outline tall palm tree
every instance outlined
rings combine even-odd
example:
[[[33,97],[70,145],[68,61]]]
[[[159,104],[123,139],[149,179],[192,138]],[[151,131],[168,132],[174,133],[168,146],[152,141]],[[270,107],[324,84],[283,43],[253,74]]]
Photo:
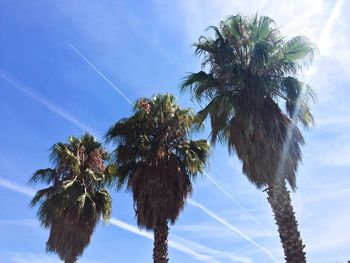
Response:
[[[188,140],[189,133],[194,123],[194,115],[190,109],[181,109],[176,103],[174,96],[167,94],[163,95],[156,95],[149,99],[143,98],[137,101],[134,107],[134,113],[131,117],[122,119],[112,126],[106,135],[107,141],[114,143],[116,147],[113,153],[118,174],[116,181],[119,188],[126,185],[133,195],[135,213],[138,225],[143,228],[154,231],[154,240],[153,259],[155,263],[161,263],[168,262],[168,249],[167,245],[168,231],[168,223],[174,224],[184,206],[186,198],[192,191],[192,180],[204,169],[208,156],[209,146],[206,140]]]
[[[282,36],[271,18],[265,16],[249,18],[241,15],[235,15],[220,23],[219,27],[210,27],[214,33],[212,37],[201,37],[195,45],[196,49],[195,54],[203,57],[202,64],[202,71],[190,74],[185,77],[181,86],[182,91],[190,91],[192,98],[205,106],[198,113],[198,120],[201,124],[207,117],[211,121],[211,140],[214,145],[218,141],[226,143],[230,154],[235,152],[243,164],[243,172],[254,185],[259,188],[267,187],[268,199],[274,213],[285,255],[286,262],[306,262],[305,254],[303,250],[304,246],[300,237],[289,193],[286,187],[286,180],[294,191],[296,187],[296,171],[301,158],[300,145],[304,143],[303,137],[298,127],[299,123],[307,128],[313,126],[313,118],[309,106],[310,99],[314,98],[313,92],[309,86],[304,84],[298,79],[298,75],[305,66],[312,62],[316,48],[305,36],[297,36],[287,40]]]
[[[101,143],[97,142],[93,136],[87,133],[78,138],[71,136],[68,143],[60,142],[55,144],[51,149],[51,159],[53,163],[53,168],[49,168],[37,170],[31,178],[29,183],[43,183],[51,186],[38,191],[31,202],[31,206],[40,205],[37,214],[43,228],[49,228],[50,232],[46,247],[47,252],[57,253],[61,259],[68,263],[74,263],[88,245],[96,225],[101,217],[107,222],[111,214],[111,205],[112,201],[111,197],[104,187],[104,184],[108,178],[108,170],[105,166],[105,162],[107,158],[107,153],[102,147]]]

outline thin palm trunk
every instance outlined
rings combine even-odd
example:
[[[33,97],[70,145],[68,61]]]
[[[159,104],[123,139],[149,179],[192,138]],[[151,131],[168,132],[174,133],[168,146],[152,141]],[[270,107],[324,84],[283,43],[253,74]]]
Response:
[[[169,229],[166,221],[164,222],[158,223],[154,229],[154,242],[153,257],[154,263],[167,263],[168,261],[168,235]]]
[[[302,240],[300,237],[300,233],[298,230],[298,223],[297,223],[291,202],[290,193],[287,189],[285,180],[284,179],[281,181],[279,180],[274,183],[270,183],[267,191],[268,195],[268,200],[272,208],[274,214],[280,237],[281,242],[284,250],[285,255],[285,259],[287,263],[305,263],[306,259],[304,250],[305,244],[304,246]]]
[[[76,263],[77,262],[76,259],[67,259],[66,258],[65,263]]]

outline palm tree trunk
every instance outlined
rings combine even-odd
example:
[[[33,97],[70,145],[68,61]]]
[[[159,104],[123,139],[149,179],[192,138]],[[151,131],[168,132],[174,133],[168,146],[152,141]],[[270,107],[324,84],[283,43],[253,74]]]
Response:
[[[274,214],[280,237],[283,248],[284,249],[285,259],[287,263],[305,263],[306,259],[304,250],[305,244],[304,246],[300,237],[300,233],[298,230],[298,224],[295,217],[295,213],[292,206],[290,197],[290,193],[287,189],[285,180],[284,179],[281,181],[277,181],[268,185],[269,188],[267,189],[268,195],[268,200],[272,208]]]
[[[153,257],[154,263],[167,263],[168,261],[168,231],[169,229],[166,221],[164,222],[158,223],[154,229],[154,242]]]
[[[77,259],[75,258],[73,259],[65,259],[65,263],[76,263],[77,261]]]

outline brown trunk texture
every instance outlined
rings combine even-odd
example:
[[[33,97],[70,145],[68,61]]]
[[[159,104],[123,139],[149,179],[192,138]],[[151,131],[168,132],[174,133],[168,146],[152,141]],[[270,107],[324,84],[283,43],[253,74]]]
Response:
[[[166,221],[161,223],[158,223],[154,229],[154,242],[153,257],[154,263],[167,263],[168,261],[168,231],[169,229]]]
[[[290,197],[290,193],[287,189],[285,180],[269,184],[268,193],[268,200],[272,208],[274,214],[280,237],[280,238],[284,251],[286,263],[305,263],[306,259],[304,250],[305,244],[304,246],[300,237],[300,233],[298,230],[298,224],[295,217],[295,213],[292,206]]]

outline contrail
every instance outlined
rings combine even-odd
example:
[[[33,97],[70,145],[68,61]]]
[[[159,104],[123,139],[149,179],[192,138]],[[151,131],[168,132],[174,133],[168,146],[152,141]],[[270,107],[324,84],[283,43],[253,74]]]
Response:
[[[267,255],[276,262],[279,263],[280,261],[266,248],[259,244],[253,240],[248,236],[241,231],[236,227],[224,219],[208,208],[194,200],[195,199],[189,199],[187,202],[193,206],[198,208],[200,209],[213,218],[214,218],[219,222],[230,230],[237,234],[250,243],[260,249]]]
[[[62,117],[84,131],[92,129],[87,126],[83,124],[78,120],[62,110],[51,102],[36,93],[18,81],[13,78],[6,72],[0,68],[0,74],[1,78],[5,80],[9,84],[18,90],[26,94],[41,104],[42,104],[56,114]],[[35,193],[32,189],[19,185],[13,182],[7,180],[0,177],[0,186],[2,186],[12,190],[32,197]],[[207,212],[201,207],[205,207],[197,203],[204,212]],[[190,204],[196,206],[192,203],[189,201]],[[209,215],[218,220],[210,214]],[[214,185],[218,186],[217,184]]]
[[[234,197],[230,194],[218,183],[212,178],[208,173],[204,172],[204,175],[218,188],[232,201],[247,215],[255,221],[269,236],[274,237],[275,237],[259,220],[243,207]]]
[[[326,52],[326,51],[329,47],[330,43],[329,38],[330,38],[330,34],[338,17],[339,17],[343,8],[343,6],[345,2],[344,0],[337,0],[336,4],[334,6],[321,34],[318,41],[318,45],[321,52]]]
[[[343,5],[344,4],[344,0],[338,0],[333,8],[329,17],[326,22],[325,26],[320,35],[319,41],[318,41],[320,46],[321,44],[321,49],[325,50],[326,49],[328,44],[326,39],[330,37],[329,36],[336,20],[339,16]],[[292,126],[290,126],[287,131],[286,139],[285,140],[283,144],[279,163],[277,168],[276,175],[276,176],[281,173],[286,159],[286,154],[289,150],[292,137]],[[302,97],[303,93],[302,95],[301,93],[297,99],[296,106],[296,110],[295,110],[291,119],[294,121],[296,120],[298,111],[299,111]],[[310,74],[307,74],[306,81],[309,77],[310,79]]]
[[[32,189],[28,187],[26,187],[22,185],[20,185],[12,181],[5,179],[1,177],[0,178],[0,186],[25,195],[33,197],[35,195],[35,191]]]
[[[198,260],[209,263],[221,263],[214,259],[219,253],[220,252],[213,249],[208,248],[211,253],[203,254],[204,253],[199,253],[193,249],[180,243],[173,240],[169,240],[168,245],[176,250],[189,255]],[[136,227],[116,218],[112,217],[109,222],[112,225],[146,238],[153,240],[153,234],[149,232],[143,231]],[[0,177],[0,186],[11,190],[18,193],[23,194],[27,196],[32,197],[35,195],[35,191],[32,189],[9,180]],[[246,263],[251,262],[249,258],[237,257],[234,262],[239,262]],[[185,241],[189,244],[193,244],[197,247],[204,246],[195,242],[189,240],[183,239]],[[229,258],[233,256],[225,256]],[[224,251],[224,257],[226,252]],[[215,255],[211,255],[215,253],[216,254]]]
[[[275,236],[263,226],[261,222],[260,223],[256,217],[255,217],[250,213],[231,195],[221,186],[211,177],[206,173],[205,172],[205,176],[220,190],[231,200],[246,214],[254,220],[265,232],[269,234],[269,236]],[[71,44],[69,43],[67,44],[87,63],[101,76],[106,80],[108,84],[110,84],[112,88],[113,88],[131,105],[133,105],[130,99],[116,87],[116,85],[105,76],[93,63],[89,60],[76,48]]]
[[[190,248],[183,245],[175,241],[169,240],[168,245],[173,248],[177,250],[190,255],[196,259],[206,262],[219,263],[219,261],[215,260],[209,255],[205,255],[198,253]],[[122,221],[115,218],[111,218],[110,221],[111,224],[126,230],[133,233],[144,237],[153,240],[153,234],[149,232],[143,231],[136,227],[127,223]]]
[[[333,8],[331,13],[327,21],[323,30],[322,31],[318,42],[319,42],[320,49],[324,51],[328,48],[329,42],[327,42],[327,38],[329,38],[329,36],[336,20],[339,16],[344,2],[343,0],[338,0]],[[280,159],[277,168],[275,178],[276,176],[276,181],[280,174],[282,174],[285,162],[287,157],[287,153],[290,149],[293,132],[293,127],[294,126],[290,125],[287,131],[286,137],[282,147],[282,152],[281,150]],[[291,118],[296,123],[297,116],[300,106],[303,94],[300,94],[297,99],[296,104],[296,108]],[[306,79],[307,81],[310,77],[310,73],[308,73]]]
[[[77,49],[70,43],[67,44],[89,65],[112,87],[115,90],[131,105],[133,105],[132,101],[111,81],[89,60]]]
[[[44,106],[49,110],[57,115],[61,117],[80,129],[84,132],[88,131],[96,136],[100,137],[100,135],[92,128],[90,126],[83,123],[73,116],[65,111],[61,108],[50,101],[44,97],[40,95],[27,86],[16,79],[7,72],[0,67],[0,77],[7,83],[12,87],[26,95]]]
[[[182,245],[189,246],[193,249],[200,253],[202,252],[206,254],[209,254],[214,257],[218,259],[228,259],[231,261],[236,262],[247,263],[251,263],[255,262],[250,258],[245,256],[238,256],[233,253],[214,249],[207,247],[192,241],[187,240],[179,236],[170,233],[171,239],[176,240],[178,240]]]

